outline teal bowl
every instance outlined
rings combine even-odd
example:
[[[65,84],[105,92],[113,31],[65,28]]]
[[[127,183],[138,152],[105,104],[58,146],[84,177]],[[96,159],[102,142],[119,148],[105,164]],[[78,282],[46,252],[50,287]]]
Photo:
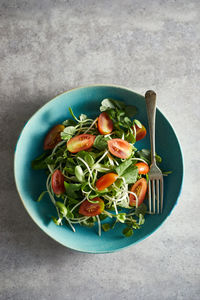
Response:
[[[122,235],[123,224],[117,224],[114,229],[107,232],[102,232],[101,238],[97,234],[97,226],[90,228],[77,225],[75,234],[68,226],[56,226],[51,219],[51,215],[55,215],[55,209],[48,197],[48,196],[39,203],[36,200],[41,192],[45,189],[46,176],[44,171],[35,171],[31,169],[31,161],[42,153],[43,149],[43,139],[50,128],[56,124],[70,117],[68,109],[71,106],[76,115],[83,113],[95,118],[99,113],[99,108],[101,100],[108,97],[116,99],[122,100],[127,104],[134,104],[138,109],[137,117],[148,129],[146,110],[144,97],[130,90],[123,87],[108,85],[94,85],[71,90],[56,97],[41,108],[32,116],[23,129],[17,143],[16,148],[14,166],[15,179],[18,192],[24,206],[31,217],[42,230],[52,238],[66,247],[83,252],[92,253],[102,253],[113,252],[135,244],[152,234],[164,221],[170,214],[176,204],[181,190],[183,175],[183,160],[180,145],[173,129],[168,121],[161,112],[157,109],[156,120],[156,152],[163,157],[161,165],[162,170],[172,170],[172,174],[164,178],[164,207],[162,215],[147,215],[145,223],[140,230],[136,230],[133,236],[127,238]],[[144,148],[150,149],[148,133],[146,138],[136,143],[138,149]]]

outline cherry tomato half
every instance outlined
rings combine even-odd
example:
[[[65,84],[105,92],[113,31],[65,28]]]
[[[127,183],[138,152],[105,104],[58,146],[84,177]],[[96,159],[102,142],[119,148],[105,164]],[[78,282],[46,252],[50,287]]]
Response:
[[[94,135],[88,134],[83,134],[76,136],[70,139],[67,143],[67,149],[72,153],[76,153],[83,150],[86,150],[92,147],[93,144],[96,137]]]
[[[135,124],[136,128],[136,141],[138,141],[142,139],[146,136],[146,129],[143,124],[141,128],[140,128],[136,125]]]
[[[95,198],[91,200],[93,201],[97,201],[97,203],[92,203],[87,200],[86,200],[81,204],[79,209],[79,213],[85,216],[95,216],[101,214],[101,213],[104,209],[104,201],[98,197]]]
[[[107,174],[106,174],[99,178],[96,182],[96,188],[101,191],[102,190],[103,190],[111,185],[115,182],[118,177],[118,175],[114,173],[109,173]]]
[[[54,193],[58,195],[59,195],[65,192],[64,181],[64,177],[60,170],[55,170],[53,174],[51,180],[52,188]]]
[[[98,128],[99,132],[103,135],[110,134],[112,132],[113,128],[113,123],[109,116],[106,112],[102,112],[99,117],[98,120]]]
[[[53,149],[61,140],[60,133],[64,130],[65,126],[60,124],[59,124],[55,126],[47,133],[47,134],[44,141],[44,145],[43,146],[44,150]]]
[[[140,206],[144,200],[147,190],[147,183],[146,179],[142,178],[141,177],[131,188],[131,192],[133,192],[137,195],[138,201],[138,206]],[[129,205],[131,206],[135,206],[136,204],[136,199],[134,195],[130,194],[129,195]]]
[[[134,165],[138,167],[138,174],[142,174],[143,175],[147,174],[149,171],[149,167],[146,163],[140,162],[138,163],[137,163]]]
[[[118,139],[112,139],[107,142],[108,144],[108,148],[111,153],[112,154],[117,157],[124,159],[125,159],[129,158],[132,152],[132,146],[127,141],[120,139],[116,138]]]

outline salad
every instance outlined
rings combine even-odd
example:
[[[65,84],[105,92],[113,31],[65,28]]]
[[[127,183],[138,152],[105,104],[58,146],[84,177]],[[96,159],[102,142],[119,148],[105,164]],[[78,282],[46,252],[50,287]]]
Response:
[[[59,226],[65,223],[75,232],[77,223],[83,226],[93,227],[97,222],[99,235],[101,235],[101,230],[107,231],[113,229],[117,223],[124,223],[123,235],[127,237],[131,236],[135,230],[140,228],[144,224],[147,207],[144,202],[147,191],[148,176],[150,161],[150,151],[146,149],[139,150],[135,147],[135,143],[145,137],[146,133],[146,129],[139,121],[133,118],[137,111],[136,107],[132,106],[126,106],[124,102],[111,99],[104,99],[101,103],[100,110],[100,114],[94,119],[88,117],[83,113],[77,118],[70,107],[69,110],[73,118],[65,120],[62,124],[55,125],[47,134],[44,140],[44,152],[32,162],[32,168],[36,170],[45,169],[47,173],[46,190],[41,193],[38,199],[39,202],[47,192],[49,197],[56,209],[57,215],[52,217],[55,224]],[[161,162],[161,158],[157,155],[157,162]]]

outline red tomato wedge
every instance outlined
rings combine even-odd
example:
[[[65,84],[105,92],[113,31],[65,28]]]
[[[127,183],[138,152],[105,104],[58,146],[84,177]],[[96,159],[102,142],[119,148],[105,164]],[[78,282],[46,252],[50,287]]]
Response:
[[[135,124],[136,128],[136,141],[138,141],[142,139],[146,136],[146,129],[142,124],[142,127],[140,128],[136,125]]]
[[[131,192],[133,192],[137,195],[138,199],[138,206],[140,206],[144,200],[147,190],[147,183],[146,179],[142,178],[141,177],[131,188]],[[131,206],[135,206],[136,204],[136,199],[134,195],[130,194],[129,197],[129,205]]]
[[[103,190],[111,185],[115,182],[118,177],[118,175],[114,173],[110,173],[106,174],[99,178],[96,182],[96,187],[99,191]]]
[[[76,136],[70,139],[67,143],[67,149],[72,153],[76,153],[83,150],[87,150],[92,147],[93,144],[96,137],[96,136],[89,134],[83,134]]]
[[[64,177],[60,170],[55,170],[53,174],[51,180],[52,188],[54,193],[58,195],[59,195],[65,192],[64,181]]]
[[[149,167],[146,163],[140,162],[138,163],[137,163],[134,165],[138,167],[138,174],[142,174],[143,175],[147,174],[149,171]]]
[[[127,141],[120,139],[116,138],[118,139],[112,139],[107,142],[108,144],[108,148],[111,153],[112,154],[117,157],[124,159],[125,159],[129,158],[132,152],[132,146]]]
[[[60,133],[64,130],[65,126],[60,124],[59,124],[55,126],[47,133],[47,134],[44,141],[44,145],[43,146],[44,150],[53,149],[61,140]]]
[[[96,203],[92,203],[87,200],[86,200],[81,204],[79,209],[79,213],[85,216],[95,216],[101,214],[101,213],[104,209],[104,201],[98,197],[95,198],[91,200],[93,201],[97,201]]]
[[[102,112],[99,117],[98,120],[98,128],[99,132],[103,135],[110,134],[112,132],[113,128],[113,123],[109,116],[106,112]]]

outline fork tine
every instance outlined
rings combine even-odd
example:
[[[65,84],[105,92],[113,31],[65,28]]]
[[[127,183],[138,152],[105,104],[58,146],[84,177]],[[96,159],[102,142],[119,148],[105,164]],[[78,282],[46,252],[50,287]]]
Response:
[[[149,207],[149,213],[151,213],[151,183],[149,179],[148,186],[148,193]]]
[[[163,181],[163,176],[160,180],[160,187],[161,201],[161,212],[162,214],[163,206],[163,194],[164,190]]]
[[[160,213],[159,208],[159,201],[160,203],[159,198],[160,198],[159,195],[159,181],[157,178],[156,183],[156,192],[157,206],[157,213],[159,214]]]
[[[152,180],[152,187],[153,201],[153,212],[155,215],[155,182],[156,181]]]

